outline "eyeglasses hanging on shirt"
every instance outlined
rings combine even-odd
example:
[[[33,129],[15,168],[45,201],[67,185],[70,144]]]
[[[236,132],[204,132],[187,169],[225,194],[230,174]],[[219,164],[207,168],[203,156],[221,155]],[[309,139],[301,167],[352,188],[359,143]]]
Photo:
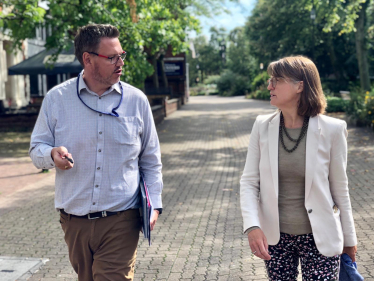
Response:
[[[80,75],[82,74],[79,74],[77,78],[77,93],[78,97],[83,104],[90,109],[98,113],[99,113],[116,117],[119,117],[119,115],[116,111],[120,106],[122,102],[123,96],[123,90],[122,86],[120,82],[118,82],[121,90],[121,98],[118,105],[114,108],[113,107],[112,112],[102,112],[92,108],[85,103],[80,96],[79,91],[79,83]]]

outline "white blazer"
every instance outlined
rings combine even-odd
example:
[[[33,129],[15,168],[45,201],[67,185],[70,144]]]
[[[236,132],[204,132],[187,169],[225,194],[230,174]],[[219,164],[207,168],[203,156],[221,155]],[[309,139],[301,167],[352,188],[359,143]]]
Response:
[[[305,207],[308,213],[316,245],[320,253],[325,256],[332,256],[341,254],[344,246],[355,246],[357,241],[348,188],[348,179],[346,174],[347,158],[347,138],[346,122],[341,120],[322,115],[318,115],[309,119],[309,124],[306,139],[305,201]],[[267,115],[259,115],[254,123],[251,135],[245,167],[240,183],[240,198],[244,231],[253,226],[259,226],[265,234],[269,245],[276,245],[280,238],[278,199],[278,151],[280,112]],[[338,210],[333,208],[336,203]]]

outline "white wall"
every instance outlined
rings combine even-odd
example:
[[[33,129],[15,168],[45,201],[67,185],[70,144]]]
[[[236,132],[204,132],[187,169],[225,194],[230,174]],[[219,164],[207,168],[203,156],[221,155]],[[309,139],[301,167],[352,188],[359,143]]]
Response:
[[[8,76],[8,68],[23,61],[24,59],[24,54],[27,50],[27,44],[25,43],[22,51],[18,50],[15,52],[7,52],[7,47],[11,46],[11,41],[5,37],[0,35],[0,59],[1,63],[0,74],[0,100],[3,100],[4,107],[8,107],[14,109],[18,109],[27,105],[28,105],[30,99],[29,86],[29,78],[23,75]]]

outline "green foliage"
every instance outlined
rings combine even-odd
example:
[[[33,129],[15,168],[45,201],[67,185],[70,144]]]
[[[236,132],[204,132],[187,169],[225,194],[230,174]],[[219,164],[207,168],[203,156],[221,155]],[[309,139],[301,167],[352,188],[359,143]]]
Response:
[[[333,28],[339,25],[339,35],[346,33],[356,32],[355,23],[356,19],[357,21],[359,11],[360,11],[364,3],[371,0],[351,0],[349,1],[334,1],[332,5],[326,6],[321,3],[320,5],[326,19],[326,22],[324,23],[323,30],[325,32],[332,32]]]
[[[43,21],[46,11],[42,8],[38,7],[38,0],[5,0],[0,4],[3,8],[3,10],[0,14],[0,29],[6,29],[11,31],[9,35],[12,37],[17,38],[25,39],[31,35],[35,36],[35,30]],[[22,41],[17,39],[12,48],[22,48]]]
[[[212,76],[208,76],[204,81],[205,86],[206,85],[210,85],[212,84],[217,85],[218,81],[219,81],[220,77],[219,75],[210,75]]]
[[[226,13],[230,13],[230,10],[229,10],[223,5],[227,2],[224,0],[188,0],[190,1],[186,1],[188,5],[188,8],[191,13],[192,14],[199,15],[203,15],[207,17],[211,17],[214,15],[218,15],[222,13],[222,12]],[[228,0],[231,2],[238,2],[238,0]]]
[[[217,83],[217,87],[220,95],[225,95],[223,96],[230,95],[231,90],[233,87],[234,81],[236,77],[236,76],[232,71],[228,70],[221,75],[220,79]]]
[[[374,89],[370,92],[366,92],[364,95],[362,92],[350,92],[351,99],[347,105],[347,111],[346,109],[347,114],[351,119],[355,121],[357,125],[368,126],[374,127]]]
[[[216,85],[212,84],[209,85],[203,85],[192,87],[190,89],[190,96],[211,95],[217,95],[218,93],[218,91]]]
[[[257,61],[253,57],[250,52],[249,45],[249,41],[246,36],[243,27],[238,27],[231,31],[227,39],[229,43],[227,51],[227,68],[233,72],[239,75],[247,77],[251,79],[257,75],[259,69]]]
[[[41,24],[52,28],[52,35],[47,38],[46,48],[56,48],[60,51],[69,48],[78,28],[89,23],[105,23],[117,26],[121,34],[120,39],[123,49],[128,53],[123,71],[123,80],[141,88],[146,77],[152,74],[154,70],[152,66],[147,60],[148,56],[163,51],[170,45],[174,53],[178,53],[188,51],[188,46],[186,38],[186,31],[193,30],[199,30],[199,21],[185,7],[195,4],[199,1],[181,0],[149,0],[133,1],[137,6],[134,14],[134,6],[129,5],[132,1],[92,0],[50,0],[48,12],[38,6],[38,0],[5,0],[1,3],[7,7],[11,7],[11,12],[14,16],[5,16],[1,13],[0,24],[12,38],[14,44],[13,48],[20,48],[24,39],[35,37],[35,27]]]
[[[243,95],[247,94],[249,87],[248,78],[239,75],[235,73],[230,70],[225,70],[221,76],[220,79],[217,84],[217,88],[220,96],[236,96]]]
[[[267,82],[270,77],[266,71],[262,71],[252,80],[251,87],[251,92],[247,97],[247,98],[265,100],[270,100],[270,94],[268,89],[267,88]]]
[[[326,96],[327,104],[326,112],[344,112],[346,109],[348,103],[349,102],[342,99],[343,98],[336,97]]]
[[[266,71],[264,71],[260,73],[252,80],[251,87],[252,91],[254,91],[258,89],[266,88],[267,86],[267,82],[270,77]]]
[[[374,88],[370,93],[368,92],[367,91],[364,100],[364,106],[365,104],[364,111],[364,122],[365,124],[371,126],[374,130]]]
[[[206,78],[213,75],[219,75],[223,68],[223,63],[222,58],[220,52],[220,46],[218,41],[225,37],[225,30],[223,29],[219,30],[215,29],[211,29],[212,35],[209,43],[205,37],[206,36],[201,36],[191,39],[195,49],[196,57],[192,59],[192,53],[188,54],[187,59],[189,64],[190,76],[190,85],[196,85],[196,78],[199,78],[199,82],[204,83]]]
[[[307,0],[303,1],[283,0],[259,0],[247,21],[245,28],[245,33],[249,41],[250,54],[259,62],[263,63],[265,68],[270,62],[286,56],[300,54],[311,58],[316,64],[322,79],[328,79],[331,91],[336,92],[342,90],[347,90],[349,81],[355,81],[358,76],[358,68],[356,54],[355,34],[348,31],[354,31],[354,21],[357,17],[358,10],[364,0],[334,1],[319,1]],[[315,21],[311,20],[310,15],[314,4],[316,15]],[[372,9],[367,9],[372,16]],[[373,8],[374,1],[370,1]]]
[[[259,89],[252,92],[247,96],[247,98],[254,99],[266,100],[270,100],[270,95],[269,90],[262,88],[263,89]]]
[[[351,92],[350,95],[350,100],[348,104],[347,103],[346,111],[347,115],[352,119],[356,121],[360,120],[364,106],[364,100],[361,93],[359,92]]]

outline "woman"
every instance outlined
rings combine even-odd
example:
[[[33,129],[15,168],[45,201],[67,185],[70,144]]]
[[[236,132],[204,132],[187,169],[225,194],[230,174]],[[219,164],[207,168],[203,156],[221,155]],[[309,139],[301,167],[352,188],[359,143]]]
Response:
[[[357,242],[348,188],[348,181],[346,173],[347,157],[346,122],[323,115],[326,104],[317,68],[311,60],[301,56],[287,57],[271,63],[268,68],[268,72],[271,77],[268,82],[272,106],[279,108],[275,114],[257,116],[252,130],[245,167],[240,183],[241,205],[245,233],[247,233],[250,248],[253,254],[265,260],[269,280],[297,280],[299,259],[301,263],[303,280],[338,280],[339,257],[342,252],[348,254],[355,262],[356,246]]]

